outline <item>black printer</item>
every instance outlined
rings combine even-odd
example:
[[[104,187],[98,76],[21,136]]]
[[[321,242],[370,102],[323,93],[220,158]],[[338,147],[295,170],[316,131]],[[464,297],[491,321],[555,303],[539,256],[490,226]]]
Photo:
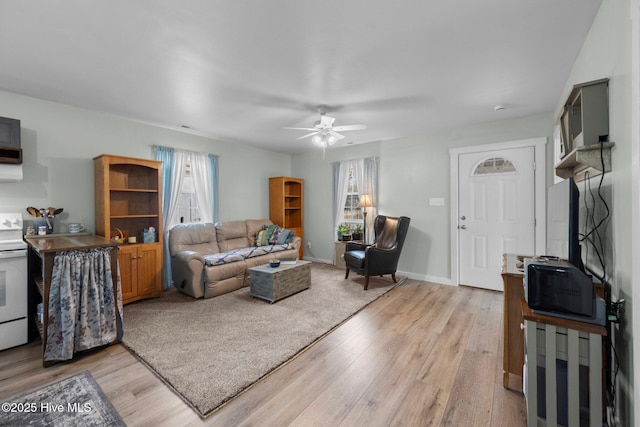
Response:
[[[569,262],[542,258],[527,259],[525,266],[525,297],[529,306],[533,312],[573,320],[602,325],[606,325],[606,304],[604,300],[596,296],[595,288],[592,278]]]

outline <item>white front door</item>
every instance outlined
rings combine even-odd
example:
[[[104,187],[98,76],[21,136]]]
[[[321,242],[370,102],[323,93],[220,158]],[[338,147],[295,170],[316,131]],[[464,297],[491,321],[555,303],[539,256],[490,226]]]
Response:
[[[459,284],[495,290],[502,290],[501,271],[502,253],[533,254],[535,249],[535,221],[534,202],[535,198],[534,175],[534,147],[528,147],[459,154],[458,182],[459,186],[458,217],[460,274]]]

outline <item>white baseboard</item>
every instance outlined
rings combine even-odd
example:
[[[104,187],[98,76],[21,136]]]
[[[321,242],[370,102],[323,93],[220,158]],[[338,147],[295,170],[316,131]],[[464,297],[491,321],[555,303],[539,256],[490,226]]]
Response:
[[[442,277],[427,275],[422,275],[404,271],[397,271],[397,274],[401,275],[406,276],[411,279],[429,282],[439,284],[453,286],[457,286],[452,283],[451,278],[446,278]],[[305,256],[303,260],[309,261],[328,264],[333,265],[333,261],[317,258]]]
[[[452,283],[451,278],[446,278],[442,277],[427,275],[422,275],[404,271],[398,271],[397,274],[404,275],[411,279],[429,282],[445,285],[454,286],[458,286]]]
[[[328,264],[334,265],[332,260],[328,260],[317,258],[306,256],[305,255],[304,260],[309,261]]]

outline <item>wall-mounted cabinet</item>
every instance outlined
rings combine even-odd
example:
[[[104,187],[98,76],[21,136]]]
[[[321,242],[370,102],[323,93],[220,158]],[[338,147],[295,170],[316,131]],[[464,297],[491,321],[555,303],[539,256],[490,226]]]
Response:
[[[608,141],[609,133],[608,88],[608,78],[575,85],[566,102],[560,117],[564,152],[567,156],[572,150],[584,146],[588,146]]]
[[[566,101],[560,116],[561,140],[562,159],[556,166],[556,174],[562,178],[573,177],[577,179],[583,179],[587,171],[591,177],[611,170],[610,149],[614,144],[609,142],[608,78],[575,85]]]

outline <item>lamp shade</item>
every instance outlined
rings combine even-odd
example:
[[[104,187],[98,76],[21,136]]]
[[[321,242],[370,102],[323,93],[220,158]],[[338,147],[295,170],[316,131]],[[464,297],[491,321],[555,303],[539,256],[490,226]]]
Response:
[[[364,208],[373,206],[371,198],[368,194],[364,194],[360,196],[359,201],[358,207]]]

